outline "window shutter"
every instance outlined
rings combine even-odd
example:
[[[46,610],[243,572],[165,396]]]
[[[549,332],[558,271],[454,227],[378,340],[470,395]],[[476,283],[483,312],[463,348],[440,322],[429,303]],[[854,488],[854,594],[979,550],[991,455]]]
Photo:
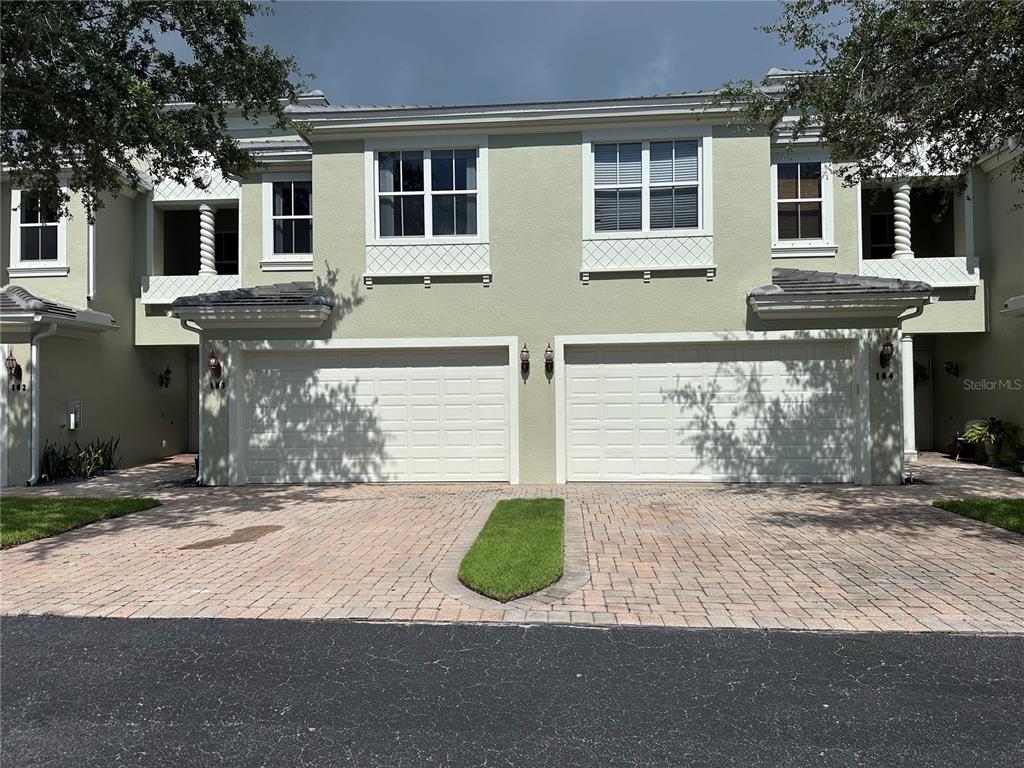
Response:
[[[618,205],[618,230],[640,230],[642,223],[642,202],[640,190],[620,190]]]
[[[673,188],[662,188],[652,189],[650,193],[650,229],[668,229],[673,227]]]
[[[694,228],[698,226],[698,187],[680,187],[674,189],[674,227],[679,228]]]
[[[619,157],[618,168],[618,184],[640,184],[642,180],[641,164],[642,154],[642,142],[618,144]]]

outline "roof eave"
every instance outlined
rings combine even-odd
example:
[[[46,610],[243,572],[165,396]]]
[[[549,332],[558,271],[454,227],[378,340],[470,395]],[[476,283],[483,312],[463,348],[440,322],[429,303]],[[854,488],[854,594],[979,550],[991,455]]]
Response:
[[[173,307],[167,311],[167,316],[196,323],[203,329],[235,327],[303,327],[308,328],[319,327],[331,316],[332,308],[326,305],[317,304],[313,305],[280,307],[217,305]]]
[[[750,295],[747,302],[758,316],[765,319],[795,319],[845,317],[897,318],[907,310],[922,307],[933,301],[930,294],[923,295],[919,294],[900,294],[883,297],[869,294],[845,294],[835,297],[813,297],[779,294],[764,296]]]

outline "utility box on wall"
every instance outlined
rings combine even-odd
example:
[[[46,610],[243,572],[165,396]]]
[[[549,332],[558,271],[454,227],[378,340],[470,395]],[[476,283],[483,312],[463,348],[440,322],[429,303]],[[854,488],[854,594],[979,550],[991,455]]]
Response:
[[[80,429],[82,425],[82,400],[68,401],[67,418],[67,428],[70,430]]]

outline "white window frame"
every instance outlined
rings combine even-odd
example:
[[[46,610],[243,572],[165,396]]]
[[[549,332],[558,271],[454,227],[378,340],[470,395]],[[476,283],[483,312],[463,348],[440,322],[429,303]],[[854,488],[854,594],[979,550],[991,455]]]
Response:
[[[279,172],[262,174],[261,180],[262,188],[262,228],[263,232],[262,243],[263,257],[259,265],[263,271],[313,271],[313,253],[305,254],[279,254],[274,252],[273,231],[273,183],[278,182],[312,182],[312,172]],[[314,221],[312,240],[314,251],[316,234],[314,194],[311,185],[311,212],[310,219]],[[241,274],[243,249],[239,230],[239,273]],[[241,230],[241,214],[238,227]]]
[[[675,238],[709,236],[713,234],[713,145],[710,125],[657,129],[639,127],[588,131],[583,134],[583,238],[587,240],[655,238]],[[650,229],[650,143],[662,141],[683,141],[698,140],[698,226],[694,228]],[[598,231],[594,225],[595,183],[594,160],[594,145],[609,143],[638,143],[642,143],[641,168],[641,189],[642,221],[640,230]],[[674,182],[654,185],[658,187],[688,186],[692,184]]]
[[[62,216],[57,223],[57,258],[53,260],[39,260],[21,261],[21,204],[23,191],[19,189],[12,189],[11,194],[10,243],[10,264],[7,271],[12,278],[37,277],[65,277],[71,272],[67,264],[67,218]]]
[[[771,217],[772,237],[771,254],[773,258],[828,258],[835,257],[838,251],[835,241],[833,204],[834,200],[833,185],[833,169],[826,152],[819,150],[803,150],[788,152],[782,151],[772,153],[770,178],[771,190]],[[794,163],[819,163],[821,167],[821,192],[822,236],[818,238],[780,240],[778,232],[778,207],[781,202],[778,197],[778,165]],[[805,201],[813,201],[817,198],[806,198]]]
[[[391,246],[400,247],[420,245],[465,244],[485,244],[489,242],[488,189],[488,143],[485,135],[447,135],[434,137],[389,138],[366,141],[364,146],[365,218],[366,245],[371,246]],[[431,172],[430,155],[431,150],[448,150],[452,149],[476,149],[477,156],[477,234],[432,236]],[[424,151],[424,190],[413,194],[422,194],[424,198],[424,236],[381,236],[379,229],[379,182],[378,153],[392,151]],[[436,194],[472,194],[472,190],[438,190]]]

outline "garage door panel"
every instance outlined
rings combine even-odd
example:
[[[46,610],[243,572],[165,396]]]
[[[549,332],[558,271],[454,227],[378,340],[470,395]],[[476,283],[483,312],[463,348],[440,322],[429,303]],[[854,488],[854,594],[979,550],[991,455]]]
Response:
[[[509,386],[508,350],[499,349],[318,351],[313,353],[251,353],[245,360],[243,416],[243,473],[249,482],[364,481],[508,480],[510,471]]]
[[[566,464],[568,480],[678,479],[839,481],[852,479],[853,410],[850,347],[847,343],[731,343],[646,346],[566,349]]]

